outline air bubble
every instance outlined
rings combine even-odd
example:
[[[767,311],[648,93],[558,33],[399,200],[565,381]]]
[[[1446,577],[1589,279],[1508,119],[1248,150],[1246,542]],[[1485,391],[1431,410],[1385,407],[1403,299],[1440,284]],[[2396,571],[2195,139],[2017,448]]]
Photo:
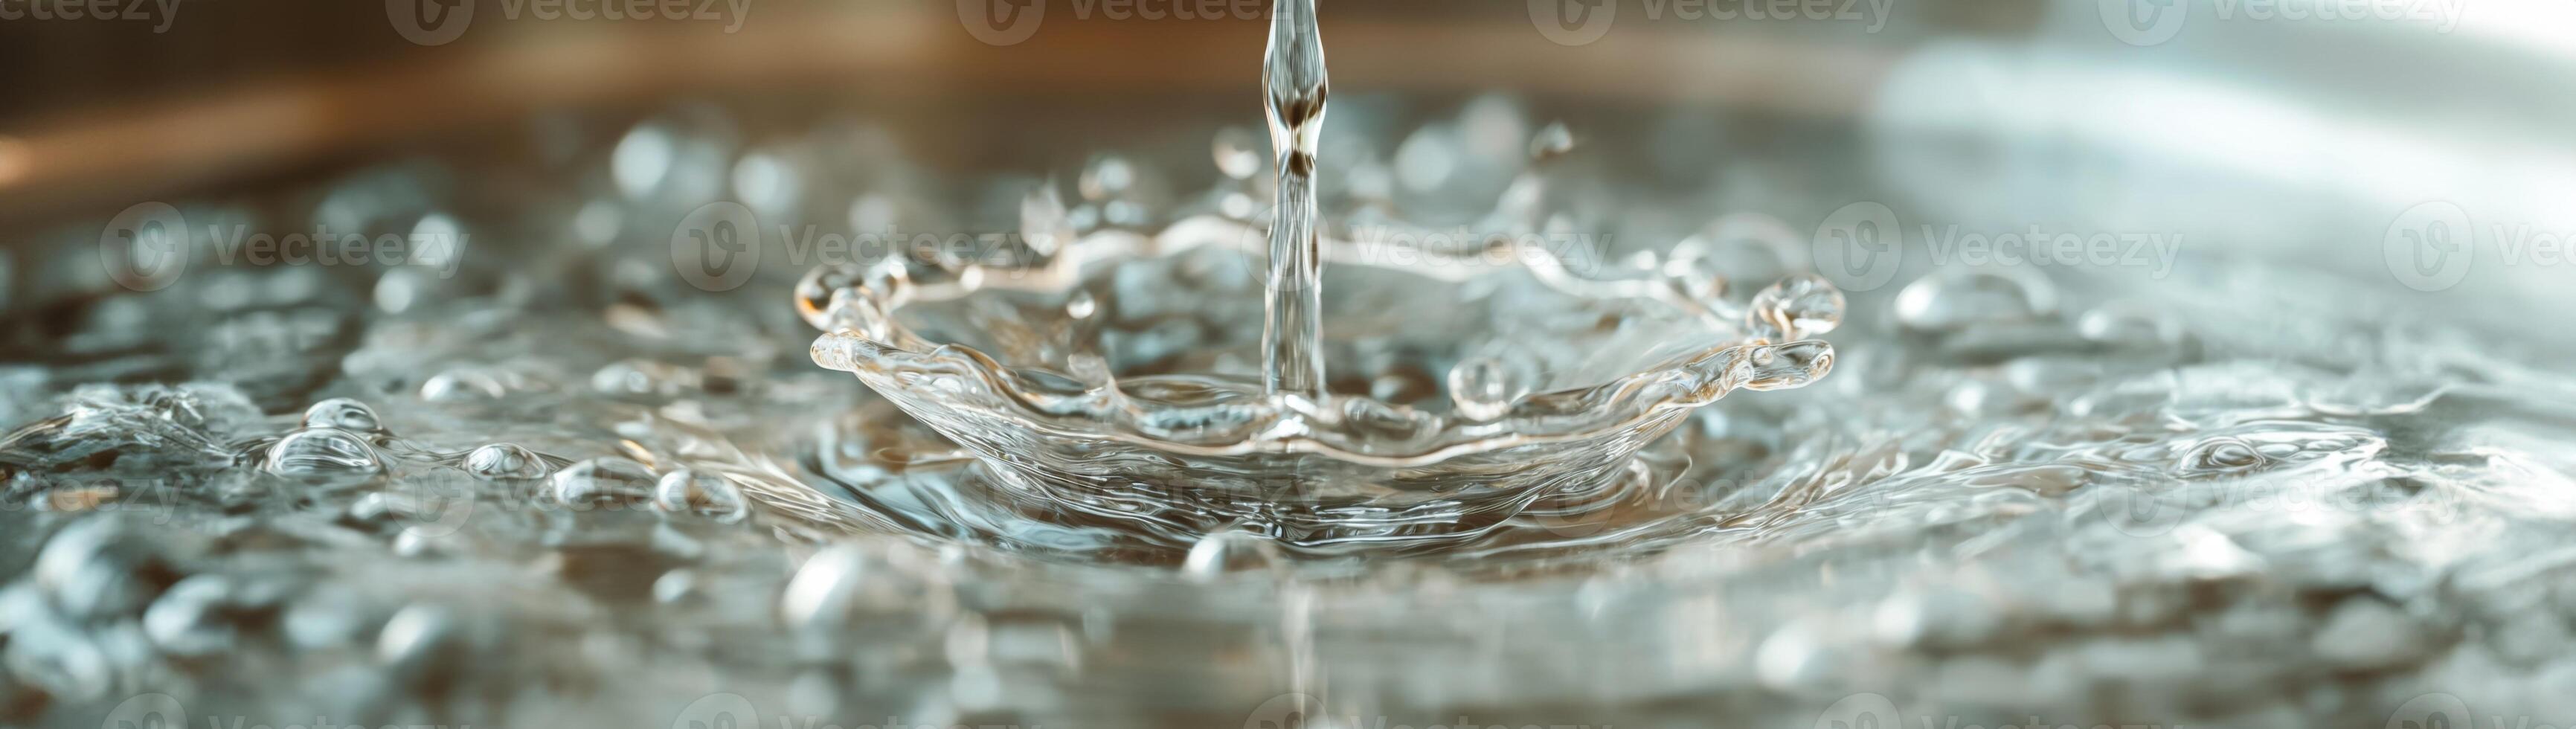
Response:
[[[382,460],[365,438],[348,431],[332,428],[309,428],[291,433],[270,447],[263,463],[264,470],[274,474],[289,476],[306,476],[381,472],[385,468]]]
[[[1756,336],[1776,342],[1783,342],[1807,339],[1832,331],[1840,324],[1845,304],[1842,293],[1820,277],[1809,275],[1780,281],[1756,294],[1748,310],[1751,328]]]
[[[649,468],[631,459],[610,456],[590,459],[573,464],[554,474],[550,480],[552,495],[558,503],[573,506],[618,505],[642,502],[652,498],[656,490],[655,477]]]
[[[528,479],[544,477],[550,468],[547,462],[533,451],[523,446],[511,443],[493,443],[480,446],[472,450],[464,458],[465,470],[477,476],[489,479]]]
[[[380,432],[382,428],[377,415],[369,406],[360,401],[348,398],[332,398],[315,403],[306,410],[302,419],[302,425],[307,428],[331,428],[360,433]]]
[[[740,490],[730,479],[718,474],[683,468],[670,472],[659,479],[655,493],[655,505],[663,512],[704,516],[721,523],[730,523],[742,520],[749,512],[748,504]]]

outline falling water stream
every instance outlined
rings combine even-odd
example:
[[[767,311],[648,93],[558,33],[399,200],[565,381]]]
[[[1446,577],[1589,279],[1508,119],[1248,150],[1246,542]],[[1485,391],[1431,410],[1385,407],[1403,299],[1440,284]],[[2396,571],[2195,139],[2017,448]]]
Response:
[[[1265,388],[1274,393],[1318,394],[1325,380],[1322,350],[1321,260],[1315,225],[1316,204],[1313,182],[1329,84],[1312,0],[1285,0],[1273,8],[1270,38],[1263,65],[1265,114],[1276,158],[1277,202],[1269,235],[1266,312],[1263,334]]]

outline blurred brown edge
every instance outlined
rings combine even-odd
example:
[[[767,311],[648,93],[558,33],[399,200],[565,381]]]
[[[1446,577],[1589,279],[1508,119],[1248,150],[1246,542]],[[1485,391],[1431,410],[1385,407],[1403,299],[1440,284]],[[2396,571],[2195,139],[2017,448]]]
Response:
[[[1258,72],[1259,33],[1137,31],[1113,22],[1072,23],[1046,29],[1022,44],[996,47],[978,43],[944,13],[876,10],[754,23],[733,34],[684,25],[619,28],[575,24],[475,45],[434,48],[397,61],[287,81],[273,81],[55,116],[20,132],[0,129],[0,224],[17,224],[203,189],[311,159],[510,121],[542,109],[634,105],[667,96],[751,88],[859,88],[891,94],[1135,89],[1220,92],[1248,88]],[[1738,31],[1624,30],[1582,47],[1551,44],[1525,23],[1352,22],[1325,26],[1337,86],[1405,91],[1503,88],[1549,96],[1704,104],[1794,116],[1840,117],[1862,106],[1895,57],[1886,47],[1806,42]],[[1209,63],[1210,58],[1244,58],[1240,64]]]

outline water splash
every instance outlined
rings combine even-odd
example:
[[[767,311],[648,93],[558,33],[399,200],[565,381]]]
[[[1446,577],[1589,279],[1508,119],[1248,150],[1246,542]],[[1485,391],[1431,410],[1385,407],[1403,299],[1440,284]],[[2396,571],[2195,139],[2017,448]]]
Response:
[[[833,328],[831,291],[859,285],[905,299],[956,284],[955,272],[924,262],[832,272],[829,286],[762,277],[734,301],[670,280],[666,251],[553,247],[562,231],[491,228],[489,246],[530,255],[329,329],[290,377],[231,358],[214,371],[121,329],[208,314],[200,296],[292,311],[369,298],[382,278],[276,271],[278,286],[89,301],[71,331],[13,327],[60,357],[0,371],[18,427],[0,441],[6,524],[28,556],[0,593],[0,724],[89,726],[133,696],[163,692],[198,716],[329,717],[347,724],[674,725],[711,695],[738,696],[772,720],[894,707],[909,723],[1235,725],[1289,713],[1416,724],[1687,725],[1720,714],[1750,725],[1812,725],[1854,695],[1965,723],[2377,725],[2434,692],[2504,715],[2569,715],[2559,694],[2526,690],[2563,671],[2570,638],[2549,585],[2570,571],[2576,466],[2557,454],[2576,417],[2552,358],[2265,269],[2242,274],[2320,297],[2308,307],[2247,306],[2243,283],[2173,279],[2155,287],[1939,270],[1892,296],[1837,297],[1794,278],[1767,289],[1724,254],[1690,265],[1688,298],[1762,345],[1687,363],[1671,386],[1770,386],[1812,379],[1826,352],[1797,342],[1831,333],[1836,374],[1813,387],[1674,410],[1674,429],[1576,486],[1483,501],[1476,490],[1433,492],[1404,507],[1105,480],[1084,491],[1028,488],[870,391],[798,358],[806,317]],[[902,307],[894,316],[1064,325],[988,329],[993,351],[1029,351],[1081,391],[1113,387],[1169,397],[1223,388],[1154,390],[1153,374],[1208,372],[1257,393],[1263,349],[1213,290],[1257,295],[1258,276],[1224,256],[1181,256],[1144,283],[1111,279],[1074,297],[1005,299],[1012,312]],[[1401,428],[1403,408],[1479,419],[1493,407],[1590,407],[1537,383],[1610,347],[1354,346],[1327,343],[1323,389],[1388,405],[1311,413],[1371,428]],[[631,196],[680,199],[738,161],[694,162],[733,131],[660,121],[566,210],[605,198],[628,232],[662,224]],[[1460,171],[1582,161],[1545,128],[1492,157],[1465,139],[1514,107],[1480,104],[1474,114],[1428,117],[1422,152]],[[433,211],[482,209],[374,177],[331,198],[333,213],[408,228]],[[1386,198],[1346,206],[1399,222],[1434,202],[1482,218],[1498,194],[1393,183]],[[1663,296],[1674,252],[1637,267],[1611,255],[1594,284]],[[859,130],[813,131],[819,153],[902,170]],[[1236,142],[1216,144],[1220,187],[1181,206],[1258,188]],[[1625,343],[1668,332],[1568,315],[1563,330]],[[1122,155],[1135,172],[1212,161],[1202,137],[1164,156]],[[1091,174],[1073,208],[1130,190],[1096,157]],[[1571,200],[1644,199],[1573,176],[1550,174]],[[245,384],[99,384],[135,373],[238,379]],[[1620,216],[1550,194],[1536,219]],[[808,194],[891,199],[829,177],[797,179]],[[1104,327],[1119,344],[1075,358],[1078,327]],[[302,316],[239,316],[227,331],[301,326]],[[1208,209],[1145,209],[1157,223],[1226,215]],[[902,384],[925,393],[966,384],[934,371]],[[1392,150],[1414,130],[1385,129],[1373,140]],[[907,200],[906,219],[948,213]],[[1382,289],[1350,280],[1336,298]]]

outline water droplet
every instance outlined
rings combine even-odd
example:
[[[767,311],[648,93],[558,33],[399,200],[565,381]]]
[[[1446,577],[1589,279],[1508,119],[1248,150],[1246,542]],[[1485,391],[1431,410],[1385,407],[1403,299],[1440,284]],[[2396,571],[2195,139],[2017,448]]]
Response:
[[[617,145],[611,155],[611,175],[618,188],[631,198],[641,198],[650,193],[669,171],[678,145],[675,133],[663,125],[649,123],[635,127]]]
[[[1259,173],[1264,163],[1264,142],[1250,129],[1237,126],[1229,126],[1219,129],[1214,138],[1213,149],[1216,166],[1225,177],[1237,180],[1249,180]]]
[[[532,479],[546,476],[549,469],[547,462],[535,452],[523,446],[511,443],[492,443],[477,447],[467,454],[463,460],[466,471],[480,477],[490,479]]]
[[[1210,580],[1236,569],[1281,564],[1285,559],[1275,541],[1265,536],[1235,527],[1225,527],[1207,534],[1192,545],[1180,570],[1184,577],[1198,581]]]
[[[2319,658],[2346,669],[2371,670],[2400,666],[2420,659],[2433,647],[2416,621],[2398,608],[2370,595],[2345,598],[2313,636],[2310,645]]]
[[[1419,193],[1431,192],[1448,183],[1458,164],[1455,135],[1444,125],[1425,125],[1412,133],[1398,146],[1393,159],[1394,177],[1404,189]]]
[[[420,388],[420,397],[427,402],[450,403],[496,400],[506,396],[508,389],[501,377],[492,372],[477,368],[461,368],[438,373],[427,379]]]
[[[2077,332],[2086,339],[2112,345],[2134,347],[2142,349],[2169,347],[2183,340],[2185,334],[2179,323],[2156,312],[2121,306],[2106,306],[2087,310],[2077,320]]]
[[[671,364],[645,359],[627,359],[611,363],[594,372],[590,380],[591,388],[601,394],[643,398],[672,397],[689,388],[694,373]]]
[[[1530,140],[1529,153],[1534,160],[1545,160],[1560,156],[1573,150],[1577,143],[1569,129],[1562,121],[1550,123],[1540,129]]]
[[[209,655],[224,652],[233,645],[247,617],[242,612],[272,606],[273,602],[262,600],[227,576],[208,574],[190,577],[172,586],[145,611],[141,625],[145,633],[162,651],[179,655]]]
[[[671,569],[657,577],[652,586],[653,597],[656,602],[668,604],[681,602],[697,596],[701,594],[698,573],[689,569]]]
[[[783,591],[780,602],[781,618],[787,625],[799,627],[819,627],[837,624],[855,608],[871,568],[869,555],[861,548],[854,545],[838,545],[819,552],[800,566]]]
[[[1131,191],[1137,183],[1138,173],[1132,163],[1122,156],[1114,155],[1097,155],[1087,163],[1078,180],[1078,188],[1084,199],[1096,202],[1106,201]]]
[[[1985,323],[2005,323],[2031,321],[2054,311],[2054,289],[2047,281],[2025,273],[1952,270],[1927,275],[1907,285],[1895,300],[1895,315],[1901,325],[1923,331],[1953,331]]]
[[[696,514],[723,523],[738,522],[749,514],[748,504],[740,490],[731,480],[719,474],[681,468],[664,475],[658,482],[655,493],[655,505],[664,512],[679,514]]]
[[[1783,280],[1767,287],[1755,295],[1748,310],[1749,325],[1756,336],[1778,342],[1803,340],[1827,333],[1838,327],[1845,305],[1843,294],[1819,276],[1807,275]]]
[[[1024,196],[1021,208],[1020,226],[1023,240],[1035,254],[1042,258],[1050,258],[1058,251],[1076,241],[1076,224],[1070,220],[1064,203],[1054,185],[1040,185]]]
[[[1480,356],[1464,359],[1453,366],[1447,377],[1447,386],[1457,415],[1471,420],[1484,421],[1502,417],[1514,403],[1531,392],[1533,378],[1526,368],[1515,366],[1502,357]]]
[[[390,616],[379,631],[375,648],[378,661],[392,668],[408,672],[432,668],[446,660],[453,659],[463,646],[463,629],[448,608],[424,603],[414,603],[403,607]]]
[[[302,476],[381,472],[384,466],[379,456],[365,438],[351,432],[334,428],[308,428],[289,434],[270,447],[263,464],[264,470],[278,475]]]
[[[417,266],[402,266],[385,270],[370,293],[371,301],[381,310],[390,314],[401,314],[421,303],[439,283],[435,270]]]
[[[559,503],[571,506],[619,505],[642,502],[652,498],[656,489],[655,477],[649,468],[631,459],[611,456],[595,458],[575,463],[554,474],[550,481],[554,498]]]
[[[1832,346],[1816,339],[1784,344],[1757,346],[1746,359],[1747,370],[1739,387],[1758,391],[1800,387],[1830,372],[1835,355]]]
[[[764,214],[783,214],[792,211],[802,194],[798,170],[782,155],[768,151],[748,153],[735,162],[731,175],[732,186],[741,201]]]
[[[302,425],[307,428],[330,428],[359,433],[374,433],[382,430],[378,417],[370,407],[361,401],[349,398],[332,398],[315,403],[306,410],[302,419]]]
[[[67,526],[47,540],[30,570],[37,585],[51,598],[51,603],[73,617],[133,614],[185,574],[153,542],[121,522],[108,517],[94,517]]]
[[[2188,474],[2205,475],[2253,470],[2267,465],[2271,459],[2244,439],[2227,436],[2207,438],[2196,444],[2181,457],[2176,467]]]

